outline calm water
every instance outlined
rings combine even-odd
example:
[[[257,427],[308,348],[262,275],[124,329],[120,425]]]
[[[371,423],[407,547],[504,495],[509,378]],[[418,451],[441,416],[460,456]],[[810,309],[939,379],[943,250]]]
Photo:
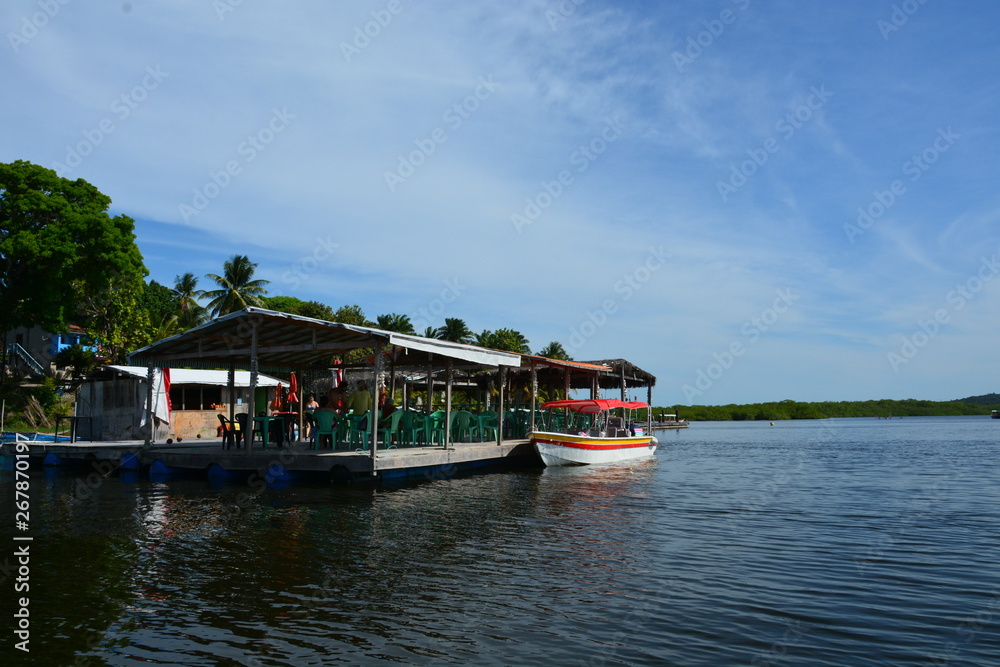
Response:
[[[545,469],[437,480],[401,488],[293,486],[246,495],[252,489],[191,481],[105,480],[94,488],[73,473],[38,471],[31,478],[31,654],[12,650],[13,575],[3,570],[4,664],[323,665],[327,664],[694,665],[999,665],[1000,654],[1000,485],[998,481],[1000,422],[983,417],[762,423],[697,423],[684,432],[663,432],[656,460],[631,467]],[[13,478],[7,471],[0,476],[4,542],[12,545]]]

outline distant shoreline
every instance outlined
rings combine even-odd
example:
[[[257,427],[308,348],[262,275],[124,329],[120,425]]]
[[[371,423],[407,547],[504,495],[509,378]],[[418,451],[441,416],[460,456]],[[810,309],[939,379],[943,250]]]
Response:
[[[789,400],[750,404],[732,404],[716,406],[704,405],[653,407],[654,420],[662,413],[677,413],[677,418],[692,421],[764,421],[861,417],[885,418],[929,416],[990,415],[991,411],[1000,409],[1000,395],[989,394],[955,401],[896,400],[801,402]]]

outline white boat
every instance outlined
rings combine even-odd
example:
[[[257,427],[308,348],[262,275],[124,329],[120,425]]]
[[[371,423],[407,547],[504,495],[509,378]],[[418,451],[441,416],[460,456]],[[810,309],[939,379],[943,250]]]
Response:
[[[545,466],[600,464],[643,459],[653,456],[658,443],[655,437],[633,424],[626,428],[627,422],[623,416],[613,416],[609,411],[619,408],[630,410],[649,407],[644,402],[625,402],[615,399],[593,399],[551,401],[542,405],[542,409],[565,409],[591,416],[588,427],[570,427],[561,432],[536,430],[529,435],[533,444]]]

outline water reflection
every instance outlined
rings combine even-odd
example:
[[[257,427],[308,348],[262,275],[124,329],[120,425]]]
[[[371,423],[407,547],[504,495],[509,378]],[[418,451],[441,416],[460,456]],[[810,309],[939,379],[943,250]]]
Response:
[[[883,423],[837,428],[726,426],[680,434],[652,460],[637,465],[546,469],[438,480],[392,489],[364,486],[295,485],[248,494],[246,485],[214,486],[207,482],[98,479],[64,470],[32,475],[32,606],[40,664],[72,664],[78,656],[103,664],[406,664],[925,664],[934,655],[986,665],[1000,649],[996,626],[983,615],[994,611],[1000,576],[989,556],[997,551],[996,431],[944,427],[929,435],[919,423],[905,429]],[[12,517],[11,494],[2,494],[0,511]],[[975,634],[963,633],[969,619],[981,619]]]

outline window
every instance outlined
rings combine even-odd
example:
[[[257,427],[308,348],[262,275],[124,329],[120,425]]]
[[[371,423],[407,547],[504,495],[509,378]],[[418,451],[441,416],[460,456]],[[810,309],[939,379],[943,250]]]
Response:
[[[214,405],[222,405],[222,387],[214,385],[207,385],[187,384],[185,385],[172,385],[170,393],[171,405],[173,410],[212,410]]]

